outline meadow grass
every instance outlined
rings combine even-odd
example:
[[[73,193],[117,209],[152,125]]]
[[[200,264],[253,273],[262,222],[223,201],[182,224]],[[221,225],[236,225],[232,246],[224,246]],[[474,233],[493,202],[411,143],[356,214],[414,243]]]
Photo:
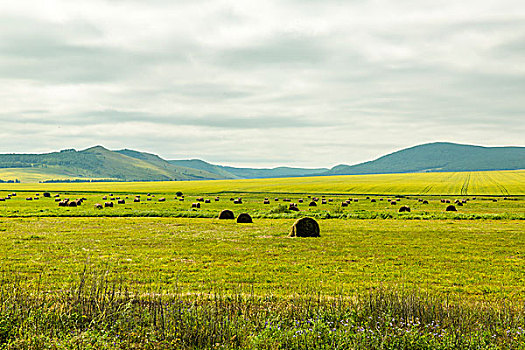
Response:
[[[0,265],[3,273],[15,273],[42,281],[49,290],[56,290],[73,281],[86,263],[99,269],[108,269],[125,281],[147,288],[153,285],[177,286],[188,292],[204,292],[220,285],[226,290],[235,290],[239,285],[250,284],[259,295],[271,294],[285,296],[299,289],[314,287],[325,293],[339,288],[351,294],[382,285],[416,288],[437,293],[455,293],[466,299],[498,299],[521,300],[525,291],[523,263],[525,248],[524,221],[370,220],[320,220],[321,239],[295,239],[287,238],[293,219],[259,219],[250,225],[215,219],[155,218],[13,218],[0,220]]]
[[[189,194],[208,194],[238,192],[279,193],[315,193],[340,194],[344,193],[393,195],[397,194],[416,195],[525,195],[525,169],[515,171],[501,171],[437,173],[393,174],[310,177],[267,179],[190,181],[103,183],[56,184],[49,183],[43,184],[28,183],[14,184],[0,184],[0,190],[13,191],[41,191],[106,192],[174,193],[179,190]]]
[[[43,184],[0,184],[0,198],[17,191],[17,196],[0,203],[0,349],[213,349],[524,349],[525,237],[523,171],[502,172],[418,174],[223,181],[140,183]],[[313,240],[287,237],[294,220],[305,215],[318,219],[322,236]],[[253,225],[215,219],[220,211],[227,208],[237,214],[247,211],[254,219]],[[82,207],[59,207],[53,198],[42,198],[45,190],[64,198],[87,198]],[[113,208],[95,209],[93,204],[108,201],[113,197],[127,198],[126,203]],[[448,201],[468,199],[456,212],[444,212]],[[212,200],[197,209],[190,208],[199,196]],[[300,212],[289,211],[286,199],[299,203]],[[317,207],[308,207],[311,197],[320,197]],[[400,205],[409,205],[411,213],[398,213]],[[230,199],[243,197],[243,205],[234,205]],[[174,198],[177,191],[184,191],[185,201]],[[353,199],[346,208],[341,207],[342,200]],[[131,201],[140,193],[141,203]],[[387,199],[400,200],[392,206]],[[266,196],[271,204],[262,204]]]

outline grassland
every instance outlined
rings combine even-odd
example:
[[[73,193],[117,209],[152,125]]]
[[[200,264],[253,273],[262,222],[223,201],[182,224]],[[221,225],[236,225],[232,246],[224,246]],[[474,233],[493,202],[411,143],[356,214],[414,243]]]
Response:
[[[509,172],[351,176],[287,179],[185,182],[58,184],[0,184],[0,198],[17,191],[18,195],[0,203],[0,349],[89,348],[123,349],[134,348],[243,348],[264,349],[313,348],[470,349],[524,349],[525,291],[525,202],[523,185],[524,171]],[[292,222],[300,216],[315,216],[321,225],[320,239],[287,238]],[[255,219],[253,225],[215,219],[223,208],[250,213]],[[41,198],[45,190],[64,198],[87,198],[82,207],[58,207],[53,198]],[[468,199],[456,212],[445,212],[443,200]],[[288,211],[284,197],[294,202],[303,199],[299,212]],[[189,208],[198,196],[211,199],[211,203],[202,203],[199,209]],[[309,207],[310,196],[326,197],[327,203]],[[113,199],[114,208],[95,209],[93,205]],[[401,204],[411,207],[411,213],[397,213]],[[229,199],[243,197],[243,204],[235,205]],[[177,190],[185,193],[184,201],[175,198]],[[341,202],[351,197],[353,201],[343,209]],[[116,204],[116,197],[127,198],[125,204]],[[389,204],[388,199],[400,199],[396,205]],[[140,193],[140,204],[131,200]],[[264,197],[271,198],[270,204],[262,204]]]
[[[11,185],[1,185],[0,189],[26,191],[44,191],[107,192],[174,193],[178,191],[196,194],[207,194],[234,192],[263,193],[316,193],[339,194],[426,195],[500,195],[504,196],[513,195],[525,195],[525,170],[510,171],[470,172],[448,173],[430,173],[346,176],[312,177],[267,179],[233,180],[191,181],[125,183],[67,184],[42,184],[26,183]]]

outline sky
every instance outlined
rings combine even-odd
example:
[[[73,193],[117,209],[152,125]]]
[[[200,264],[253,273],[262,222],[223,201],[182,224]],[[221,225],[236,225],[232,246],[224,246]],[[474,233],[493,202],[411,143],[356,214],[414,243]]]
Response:
[[[102,145],[111,149],[127,148],[155,153],[166,159],[200,159],[225,165],[261,167],[282,166],[323,167],[367,161],[397,150],[427,142],[444,141],[490,146],[525,146],[525,2],[521,0],[389,0],[266,0],[262,1],[240,0],[84,0],[21,0],[0,2],[0,153],[37,153]]]

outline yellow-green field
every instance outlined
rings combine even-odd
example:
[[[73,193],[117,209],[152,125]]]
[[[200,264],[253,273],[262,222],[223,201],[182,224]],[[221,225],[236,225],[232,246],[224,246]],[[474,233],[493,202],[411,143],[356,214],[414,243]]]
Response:
[[[243,192],[276,193],[345,193],[368,194],[442,195],[525,195],[525,169],[516,171],[498,171],[476,172],[396,174],[378,175],[365,175],[264,179],[198,181],[104,183],[54,184],[37,184],[33,183],[11,184],[0,184],[0,190],[57,191],[133,192],[172,193],[179,191],[198,194],[203,193]]]
[[[304,349],[348,349],[524,349],[525,339],[525,185],[525,171],[407,174],[215,181],[122,183],[0,184],[0,199],[15,191],[17,195],[0,202],[0,349],[216,349]],[[306,215],[318,220],[322,235],[318,238],[288,238],[293,221]],[[251,215],[255,221],[249,225],[216,218],[223,208]],[[59,207],[54,198],[86,198],[80,207]],[[211,200],[197,208],[190,207],[200,197]],[[114,207],[97,209],[94,203],[112,202]],[[299,211],[290,211],[286,199],[298,204]],[[457,212],[444,211],[449,204],[457,205]],[[398,212],[401,206],[411,207],[411,212]],[[242,197],[242,204],[233,204],[232,199]],[[308,205],[317,196],[317,206]],[[117,204],[117,197],[125,200],[124,204]],[[132,201],[139,194],[140,202]]]

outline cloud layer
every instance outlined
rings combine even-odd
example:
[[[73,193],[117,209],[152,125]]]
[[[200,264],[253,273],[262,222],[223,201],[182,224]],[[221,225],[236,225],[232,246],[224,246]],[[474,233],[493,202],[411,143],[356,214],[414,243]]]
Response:
[[[364,161],[401,148],[431,141],[447,141],[487,145],[522,145],[525,132],[525,5],[523,1],[503,0],[422,2],[413,0],[387,1],[290,0],[270,1],[178,1],[96,0],[79,2],[63,0],[37,1],[22,0],[0,5],[0,152],[40,152],[102,144],[110,148],[132,148],[157,153],[168,159],[193,158],[240,166],[326,166]]]

